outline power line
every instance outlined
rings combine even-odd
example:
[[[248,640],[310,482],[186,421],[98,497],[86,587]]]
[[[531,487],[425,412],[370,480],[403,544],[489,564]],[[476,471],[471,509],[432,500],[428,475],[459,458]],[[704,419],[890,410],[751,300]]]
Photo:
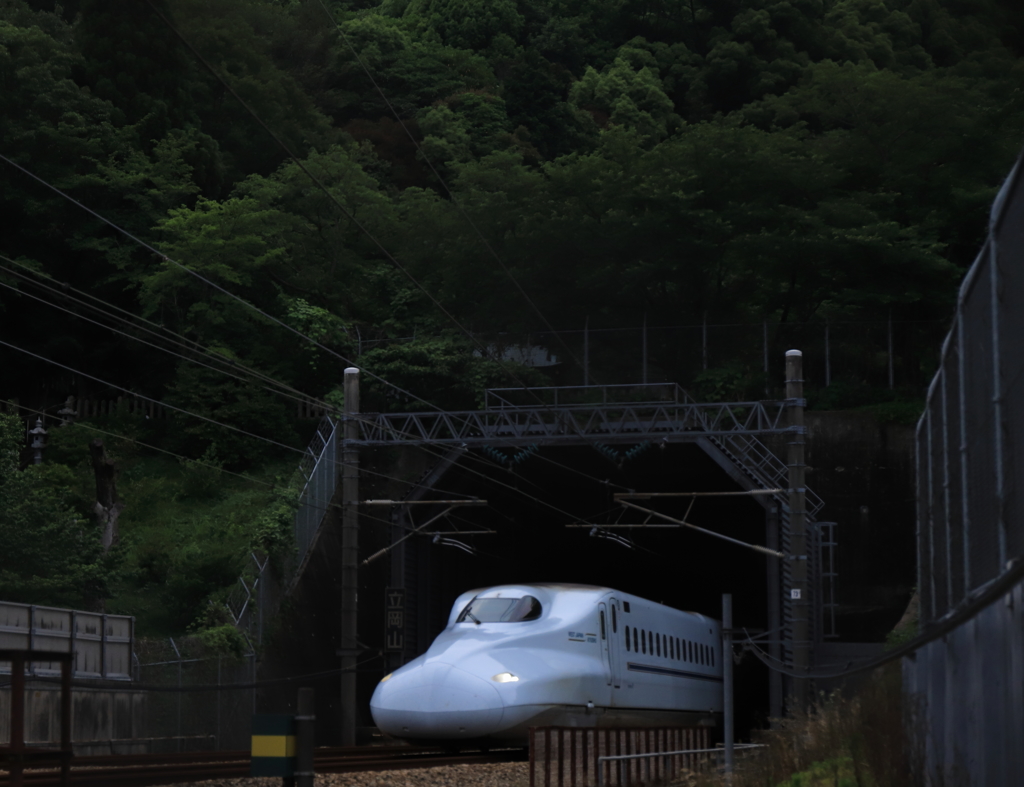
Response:
[[[555,332],[550,323],[482,233],[478,226],[469,215],[423,149],[378,83],[344,32],[342,27],[328,9],[322,0],[318,0],[319,5],[334,24],[340,36],[367,77],[427,165],[448,194],[449,198],[472,228],[484,246],[519,292],[548,329]],[[556,337],[565,349],[568,355],[580,368],[584,367],[564,340],[556,332]]]
[[[227,371],[228,370],[216,369],[215,367],[209,366],[198,361],[194,359],[188,357],[157,346],[133,336],[127,333],[108,326],[103,325],[88,318],[66,309],[43,299],[38,298],[28,293],[25,293],[2,282],[0,282],[0,286],[4,286],[14,290],[14,291],[40,301],[55,308],[61,309],[61,310],[73,315],[89,321],[106,328],[115,332],[144,343],[145,344],[156,347],[170,353],[190,362],[196,363],[200,365],[210,369],[214,371],[219,371],[230,376],[240,380],[244,380],[244,378],[239,377]],[[409,486],[416,486],[413,482],[406,481],[384,474],[364,468],[364,472],[387,479],[399,482]],[[569,471],[573,472],[588,478],[592,480],[596,480],[590,476],[575,469],[563,464],[549,458],[545,457],[544,459],[550,463]],[[481,462],[490,466],[501,468],[502,466],[495,463],[489,462],[485,457],[481,457],[471,453],[470,458],[476,461]],[[299,392],[301,398],[298,399],[301,401],[309,401],[313,402],[318,401],[313,398]],[[326,403],[323,403],[323,406],[328,409],[334,409]],[[441,456],[435,452],[427,450],[428,452],[436,456]],[[443,492],[446,491],[436,487],[432,487],[438,491]],[[0,255],[0,258],[10,261],[9,258]],[[265,378],[273,382],[278,382],[273,380],[274,378]],[[111,387],[117,387],[112,384],[104,382],[104,384],[111,385]],[[519,490],[522,495],[530,496],[520,490]],[[605,481],[605,484],[611,484],[611,481]],[[615,486],[619,486],[622,488],[627,488],[620,485],[614,484]],[[0,269],[9,270],[1,266],[0,266]],[[258,436],[255,436],[259,439],[265,439]],[[507,487],[511,489],[515,489],[515,487]],[[482,476],[486,478],[491,478],[488,476]],[[449,494],[458,494],[453,492]],[[284,385],[282,382],[278,384]],[[268,388],[267,390],[273,390]],[[219,423],[218,421],[213,423]],[[126,389],[120,389],[123,390],[128,390]],[[299,398],[297,397],[291,397],[294,398]],[[540,499],[534,498],[535,499],[539,500]],[[127,392],[131,393],[130,391]]]
[[[282,140],[242,98],[226,80],[151,1],[147,0],[148,4],[167,26],[269,135],[295,164],[378,249],[402,273],[460,330],[477,346],[483,356],[490,357],[489,350],[438,301],[382,244],[309,170]],[[506,366],[501,369],[520,386],[524,392],[531,393],[526,383]],[[165,255],[160,255],[208,283],[206,279]],[[267,317],[283,325],[299,335],[304,335],[261,311]],[[440,410],[435,406],[406,391],[401,392]],[[401,390],[367,370],[368,374],[386,384]],[[328,351],[333,352],[308,337],[303,337]],[[547,407],[537,394],[532,394],[542,406]],[[351,365],[356,365],[334,352],[334,354]],[[591,477],[596,483],[603,483],[598,479]],[[221,292],[228,293],[223,288],[217,287]],[[156,254],[161,253],[147,246]],[[248,303],[239,298],[242,303]]]
[[[83,428],[93,432],[124,441],[215,471],[239,478],[250,483],[266,486],[272,489],[277,489],[278,485],[226,469],[217,465],[188,457],[141,441],[135,438],[101,429],[91,425],[78,421],[70,426]],[[25,406],[13,401],[0,399],[1,403],[32,413],[45,416],[45,411]],[[307,507],[326,513],[332,509],[340,509],[341,505],[330,503],[326,507],[305,503]],[[360,516],[391,526],[391,522],[369,514],[365,514],[361,512]],[[389,476],[382,477],[407,484],[411,483]],[[375,475],[383,475],[372,471],[365,471]]]
[[[329,405],[232,358],[228,358],[205,347],[200,343],[186,338],[166,328],[104,300],[66,284],[55,287],[1,265],[0,268],[32,285],[131,327],[226,366],[230,370],[210,368],[243,380],[233,372],[238,371],[247,373],[255,379],[282,388],[278,392],[296,400],[319,404],[329,409]],[[0,254],[1,259],[39,276],[46,280],[54,281],[48,276],[4,255]],[[67,291],[76,293],[132,318],[124,317],[71,295]],[[127,333],[97,322],[101,326],[139,341],[144,341]],[[90,319],[48,301],[43,302],[81,318]],[[20,294],[35,297],[21,290],[6,285]],[[137,320],[160,330],[153,330],[132,320]],[[194,362],[191,358],[177,353],[180,358]],[[165,348],[150,344],[168,352]]]
[[[0,281],[0,286],[7,288],[21,295],[32,299],[58,310],[143,344],[200,366],[225,375],[242,382],[249,383],[253,381],[249,378],[243,377],[228,370],[219,368],[153,343],[78,313],[47,300],[23,291],[7,283]],[[298,396],[263,385],[264,390],[283,395],[297,402],[312,401],[308,397]],[[1,265],[0,269],[8,270]]]
[[[351,366],[357,365],[340,354],[267,313],[252,304],[156,249],[152,246],[35,174],[23,166],[0,154],[0,159],[11,165],[31,178],[158,256],[232,299],[237,301],[260,315]],[[364,369],[368,376],[412,399],[440,412],[441,408],[377,375],[368,369]],[[562,510],[533,497],[536,502],[550,506],[564,516],[568,514]],[[589,476],[596,483],[604,485],[603,480]],[[119,386],[112,386],[136,395],[141,396]],[[544,457],[539,457],[554,464],[560,464]],[[471,455],[476,459],[486,462],[484,458]],[[517,490],[521,494],[531,498],[527,493]],[[502,438],[498,437],[495,442],[502,442]]]
[[[855,664],[851,663],[842,670],[829,672],[811,669],[797,670],[762,651],[751,638],[737,641],[771,669],[794,678],[830,679],[853,675],[869,671],[913,653],[932,642],[945,636],[973,618],[994,602],[1006,596],[1024,577],[1024,558],[1018,557],[1010,561],[1004,572],[968,596],[946,617],[930,626],[915,638],[881,655]]]

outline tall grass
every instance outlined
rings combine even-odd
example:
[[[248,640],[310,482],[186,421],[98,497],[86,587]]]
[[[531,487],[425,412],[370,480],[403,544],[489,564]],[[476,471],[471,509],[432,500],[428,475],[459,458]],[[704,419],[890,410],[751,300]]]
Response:
[[[820,695],[810,707],[778,722],[774,728],[756,733],[753,742],[763,744],[763,748],[739,756],[731,784],[736,787],[919,787],[923,784],[921,750],[914,729],[918,723],[917,712],[903,697],[900,664],[891,664],[876,671],[854,692],[836,692],[828,696]],[[692,787],[719,787],[727,783],[723,774],[703,774],[691,781]]]

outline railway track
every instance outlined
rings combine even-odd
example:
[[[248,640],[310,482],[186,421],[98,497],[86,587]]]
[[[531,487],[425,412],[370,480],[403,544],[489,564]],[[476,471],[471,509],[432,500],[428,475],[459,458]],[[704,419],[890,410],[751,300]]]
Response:
[[[110,755],[77,757],[73,759],[69,783],[75,787],[99,787],[104,784],[122,787],[142,787],[221,778],[243,778],[249,776],[250,756],[248,751],[211,752],[155,755]],[[338,747],[316,749],[313,767],[317,773],[396,770],[458,764],[483,764],[525,760],[524,749],[509,749],[455,753],[436,748],[408,747]],[[46,787],[60,785],[59,771],[53,769],[25,770],[22,778],[24,787]],[[6,787],[11,784],[8,772],[0,772],[0,787]]]

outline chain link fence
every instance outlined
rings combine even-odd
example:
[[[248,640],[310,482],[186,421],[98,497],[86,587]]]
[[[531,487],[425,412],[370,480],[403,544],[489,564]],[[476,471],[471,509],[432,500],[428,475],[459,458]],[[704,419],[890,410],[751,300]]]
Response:
[[[701,323],[671,326],[591,327],[553,332],[505,333],[484,338],[495,355],[549,368],[562,384],[617,384],[673,382],[688,388],[700,401],[757,399],[781,396],[784,350],[795,346],[803,350],[805,389],[813,395],[832,387],[834,396],[842,389],[847,399],[887,389],[912,389],[922,392],[937,366],[937,348],[948,325],[945,320],[909,320],[892,319],[858,321],[772,322],[735,324]]]
[[[1024,526],[1020,486],[1024,476],[1024,192],[1018,163],[993,206],[989,238],[962,285],[952,330],[948,333],[917,432],[918,504],[918,568],[921,624],[925,632],[956,612],[1024,556]],[[905,667],[906,689],[919,697],[923,710],[928,776],[931,783],[973,785],[1024,784],[1024,618],[1024,596],[1019,585],[1010,594],[940,640],[927,645]]]

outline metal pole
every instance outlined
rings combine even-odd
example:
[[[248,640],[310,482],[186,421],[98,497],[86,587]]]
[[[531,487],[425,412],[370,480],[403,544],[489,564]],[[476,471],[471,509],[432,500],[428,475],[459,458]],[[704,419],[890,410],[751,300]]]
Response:
[[[10,746],[9,777],[12,787],[20,787],[23,783],[24,753],[25,690],[25,657],[21,655],[13,655],[11,662],[11,682],[10,705],[11,709]]]
[[[892,317],[892,312],[890,308],[888,318],[888,381],[890,390],[894,388],[893,344]]]
[[[295,778],[296,787],[314,787],[314,725],[315,721],[314,690],[311,686],[298,689],[297,714],[295,718],[297,751]]]
[[[61,662],[61,763],[60,786],[65,787],[70,783],[70,764],[73,754],[72,731],[72,675],[74,654],[72,653],[70,658]]]
[[[705,311],[704,315],[702,333],[702,369],[707,371],[708,363],[707,334],[707,314]]]
[[[584,351],[583,364],[584,380],[583,382],[584,386],[589,385],[589,317],[585,318],[584,337]]]
[[[344,435],[342,452],[343,510],[341,568],[342,587],[341,610],[341,667],[343,671],[341,678],[341,746],[354,746],[356,741],[356,661],[359,651],[357,632],[358,550],[359,451],[352,443],[359,435],[357,416],[360,410],[359,369],[350,366],[344,370]]]
[[[793,667],[798,671],[809,668],[809,590],[807,575],[806,518],[805,509],[805,435],[803,387],[802,354],[800,350],[787,350],[786,355],[786,392],[790,413],[790,431],[788,445],[788,457],[790,548],[792,564],[790,596],[793,623],[792,636]],[[808,682],[806,678],[796,678],[793,682],[794,699],[798,707],[805,707],[808,696]]]
[[[766,398],[770,396],[769,360],[768,337],[767,320],[763,321],[763,363],[765,378],[765,392]]]
[[[828,321],[826,321],[825,330],[825,365],[826,387],[830,386],[831,382],[830,359],[830,327]]]
[[[731,785],[734,762],[734,717],[733,710],[734,698],[733,665],[732,598],[731,594],[727,593],[722,595],[722,655],[723,681],[723,727],[726,782]]]
[[[781,594],[783,590],[780,581],[780,563],[778,558],[769,556],[767,560],[767,591],[768,603],[769,655],[778,662],[782,660],[781,638],[782,634]],[[782,718],[783,694],[783,675],[775,670],[769,670],[769,717],[773,720]],[[773,504],[768,507],[766,518],[766,546],[772,550],[779,551],[779,505]]]
[[[642,361],[643,365],[642,374],[642,381],[645,386],[648,382],[648,372],[647,351],[648,347],[647,342],[647,325],[646,314],[645,312],[643,321],[642,344]]]

